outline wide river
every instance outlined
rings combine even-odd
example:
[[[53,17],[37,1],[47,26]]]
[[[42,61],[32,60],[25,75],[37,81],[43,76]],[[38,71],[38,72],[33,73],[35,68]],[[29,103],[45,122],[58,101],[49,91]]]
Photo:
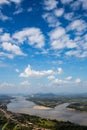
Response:
[[[69,121],[80,124],[81,125],[87,125],[87,114],[86,112],[82,112],[68,109],[66,108],[69,104],[70,103],[65,103],[55,107],[56,108],[50,109],[46,109],[45,107],[41,107],[41,108],[34,103],[30,101],[28,101],[24,98],[26,97],[14,97],[16,98],[11,100],[11,101],[12,102],[7,105],[8,110],[12,112],[21,113],[33,115],[39,116],[45,118],[55,119],[58,120]]]

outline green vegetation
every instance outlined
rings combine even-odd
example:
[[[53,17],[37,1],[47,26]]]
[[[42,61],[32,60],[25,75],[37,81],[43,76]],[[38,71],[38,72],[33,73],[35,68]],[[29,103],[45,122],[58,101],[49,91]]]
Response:
[[[74,102],[76,103],[72,103],[66,107],[69,108],[70,108],[81,111],[86,111],[87,113],[87,103],[82,103]]]
[[[7,109],[7,104],[11,102],[9,101],[13,98],[5,95],[1,95],[0,98],[0,108],[5,109]]]
[[[49,107],[53,108],[56,107],[56,106],[69,101],[69,98],[65,97],[61,96],[63,97],[61,97],[57,95],[52,95],[54,94],[50,95],[42,95],[42,96],[38,94],[35,94],[35,95],[27,97],[27,100],[29,100],[33,102],[38,105]]]
[[[49,94],[51,95],[47,94],[44,95],[44,93],[42,96],[39,94],[35,94],[35,95],[27,97],[27,100],[33,101],[35,103],[39,105],[40,105],[53,108],[57,106],[58,105],[62,104],[63,103],[69,103],[71,104],[67,107],[69,108],[73,108],[77,110],[84,111],[86,111],[87,113],[87,96],[85,95],[81,95],[75,96],[77,95],[65,96],[53,95]]]
[[[4,98],[0,99],[0,126],[2,129],[3,130],[87,130],[87,126],[82,126],[72,123],[68,121],[66,122],[54,120],[46,119],[44,119],[40,117],[27,115],[28,114],[21,114],[8,112],[6,108],[7,103],[9,103],[11,98],[9,97],[2,97]],[[86,105],[87,100],[86,97],[80,97],[76,96],[78,97],[72,96],[73,97],[69,96],[71,97],[66,96],[62,97],[57,95],[41,95],[43,96],[37,95],[32,95],[34,96],[30,96],[26,99],[29,100],[31,100],[40,105],[41,105],[49,107],[54,107],[59,104],[67,102],[68,102],[71,104],[67,107],[75,108],[77,110],[83,110],[87,111],[86,106],[87,108],[87,103]],[[85,109],[82,109],[83,108]]]
[[[10,117],[11,118],[7,119],[3,116],[6,116],[2,114],[2,116],[0,118],[0,124],[2,128],[2,130],[44,130],[42,129],[47,130],[87,130],[87,127],[85,126],[80,126],[76,124],[72,123],[68,121],[67,122],[52,120],[40,118],[41,117],[32,116],[24,114],[20,114],[10,113]],[[5,119],[4,123],[1,122],[2,119]]]

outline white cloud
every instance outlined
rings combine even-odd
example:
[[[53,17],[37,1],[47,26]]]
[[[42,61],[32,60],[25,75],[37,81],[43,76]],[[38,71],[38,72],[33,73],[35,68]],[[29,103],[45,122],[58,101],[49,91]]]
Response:
[[[28,82],[27,80],[20,83],[22,84],[20,85],[25,86],[30,86],[29,80]]]
[[[54,71],[53,70],[49,70],[37,71],[32,69],[30,65],[28,65],[24,72],[20,74],[20,77],[26,77],[24,78],[31,77],[40,77],[48,75],[54,74]]]
[[[61,24],[55,16],[54,14],[50,13],[44,13],[46,14],[42,15],[42,18],[47,22],[49,27],[56,27],[60,25]]]
[[[64,9],[62,8],[58,9],[55,9],[54,12],[55,16],[59,17],[63,15],[64,13]]]
[[[52,10],[56,8],[57,7],[58,1],[54,0],[44,0],[44,9],[50,11],[48,10]]]
[[[64,79],[69,81],[72,80],[72,76],[69,76]]]
[[[22,44],[23,44],[23,42],[27,41],[29,45],[33,46],[37,48],[42,48],[44,45],[44,40],[45,40],[44,36],[39,28],[26,28],[21,31],[17,32],[13,35],[13,39]]]
[[[60,84],[64,82],[60,79],[55,79],[51,82],[54,84]]]
[[[13,13],[14,15],[19,14],[23,12],[23,9],[21,8],[19,8]]]
[[[68,56],[74,56],[79,57],[80,55],[80,51],[78,50],[69,50],[71,51],[67,51],[65,54]]]
[[[87,0],[78,0],[81,2],[83,9],[87,9]]]
[[[12,19],[11,18],[5,15],[0,11],[0,20],[4,21],[8,20]]]
[[[62,68],[58,68],[58,72],[56,73],[61,74],[63,73],[63,69]]]
[[[9,0],[0,0],[0,5],[7,4],[9,4]]]
[[[9,4],[12,2],[15,2],[13,3],[18,4],[22,2],[22,0],[0,0],[0,5]]]
[[[57,49],[62,49],[63,50],[65,48],[70,48],[70,49],[78,47],[77,46],[77,45],[74,41],[70,39],[69,35],[67,35],[65,29],[61,27],[59,27],[49,33],[50,39],[51,39],[50,44],[51,42],[52,49],[56,50]]]
[[[4,53],[6,52],[0,52],[0,57],[5,58],[6,57],[12,59],[14,58],[14,54]]]
[[[82,34],[85,30],[86,32],[87,26],[84,20],[80,19],[78,19],[73,21],[72,20],[72,24],[71,22],[70,24],[67,28],[68,32],[70,30],[75,30],[76,32],[76,34]]]
[[[19,76],[22,77],[26,77],[24,78],[31,77],[37,77],[48,76],[48,79],[56,78],[55,77],[54,75],[59,75],[63,73],[63,69],[62,68],[58,68],[56,72],[50,69],[51,70],[43,70],[41,71],[33,70],[31,66],[29,64],[24,71],[22,74],[21,72]]]
[[[72,85],[75,86],[78,84],[76,83],[81,83],[81,79],[79,78],[78,78],[74,81],[72,81],[72,76],[69,76],[64,79],[62,79],[54,78],[51,83],[54,84],[65,86],[67,85],[72,86]]]
[[[72,10],[78,10],[80,7],[81,2],[79,0],[77,1],[72,2],[70,6],[71,6]]]
[[[3,87],[1,88],[6,87],[14,87],[14,84],[13,84],[6,82],[2,82],[4,83],[0,83],[0,87]]]
[[[76,48],[75,48],[72,50],[70,50],[65,52],[65,55],[69,56],[80,57],[78,58],[83,58],[87,57],[87,37],[86,39],[87,36],[85,35],[81,36],[82,37],[79,36],[75,37],[74,42],[76,44]]]
[[[15,2],[13,3],[18,4],[22,2],[22,0],[10,0],[10,2]]]
[[[3,28],[0,28],[0,35],[3,31]]]
[[[62,0],[60,1],[64,4],[67,4],[73,1],[74,0]]]
[[[67,20],[72,21],[73,18],[74,20],[74,13],[72,12],[68,13],[66,13],[64,14],[64,18]]]
[[[16,72],[19,73],[19,69],[15,69]]]
[[[63,27],[59,27],[53,30],[49,33],[50,39],[54,40],[57,39],[58,39],[65,34],[65,29]]]
[[[75,81],[76,83],[80,83],[81,81],[80,77],[79,79],[78,77]]]
[[[87,51],[75,50],[70,50],[72,51],[67,51],[65,54],[68,56],[73,56],[81,58],[83,58],[87,57]]]
[[[52,75],[47,77],[49,78],[47,79],[52,80],[56,78],[54,77],[56,76]]]
[[[25,55],[17,45],[9,43],[10,42],[3,42],[1,46],[2,46],[3,49],[9,52],[12,52],[13,54],[20,55]]]
[[[11,41],[11,38],[9,33],[4,33],[4,34],[0,36],[0,42],[6,42]]]
[[[76,10],[80,9],[80,7],[81,5],[83,9],[86,10],[87,10],[87,0],[77,0],[79,1],[75,1],[71,4],[71,8],[74,10]]]

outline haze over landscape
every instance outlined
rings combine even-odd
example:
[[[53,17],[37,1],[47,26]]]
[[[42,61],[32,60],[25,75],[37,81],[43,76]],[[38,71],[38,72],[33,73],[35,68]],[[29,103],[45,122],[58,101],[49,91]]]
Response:
[[[45,93],[87,93],[87,0],[0,0],[0,94],[16,94],[21,93],[25,94],[38,93],[40,92]]]

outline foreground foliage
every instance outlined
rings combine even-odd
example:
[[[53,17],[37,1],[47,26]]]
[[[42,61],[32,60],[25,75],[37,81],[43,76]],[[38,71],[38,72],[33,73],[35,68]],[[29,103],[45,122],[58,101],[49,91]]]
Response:
[[[67,122],[52,120],[40,118],[41,117],[32,116],[24,114],[19,114],[7,112],[7,114],[9,114],[10,115],[8,119],[5,116],[1,111],[0,113],[0,125],[2,128],[2,130],[87,130],[87,127],[85,126],[80,126],[72,123],[68,121]]]

